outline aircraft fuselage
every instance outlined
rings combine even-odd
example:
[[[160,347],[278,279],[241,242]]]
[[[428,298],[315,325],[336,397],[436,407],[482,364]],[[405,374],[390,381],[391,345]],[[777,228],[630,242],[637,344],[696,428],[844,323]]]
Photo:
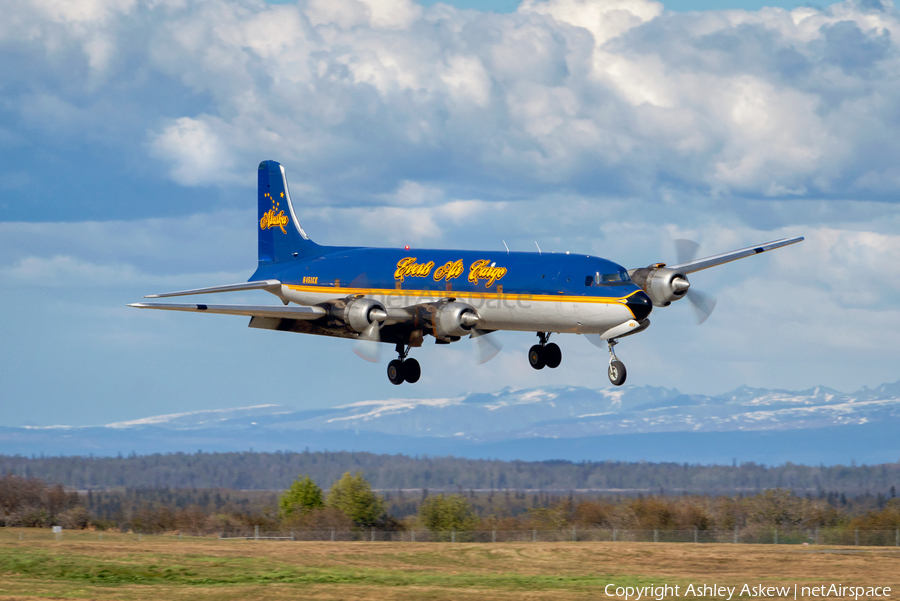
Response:
[[[282,298],[301,305],[316,305],[338,297],[358,295],[377,300],[389,309],[452,298],[473,306],[482,319],[482,329],[585,333],[601,333],[630,320],[643,321],[653,307],[640,288],[630,281],[624,268],[608,260],[592,256],[552,253],[490,252],[426,249],[350,248],[321,247],[321,254],[261,265],[251,280],[280,280]]]

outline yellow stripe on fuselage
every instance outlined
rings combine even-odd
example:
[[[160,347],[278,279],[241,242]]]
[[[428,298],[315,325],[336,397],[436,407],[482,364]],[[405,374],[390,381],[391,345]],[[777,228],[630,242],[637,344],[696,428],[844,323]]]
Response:
[[[319,294],[333,294],[337,297],[354,294],[392,296],[416,296],[430,298],[446,298],[451,297],[459,299],[471,298],[504,300],[505,299],[524,299],[540,302],[563,302],[597,304],[604,304],[623,303],[628,298],[640,291],[636,290],[623,297],[605,297],[516,293],[480,292],[452,290],[383,289],[359,288],[352,288],[328,286],[315,286],[284,284],[291,290],[301,292]]]

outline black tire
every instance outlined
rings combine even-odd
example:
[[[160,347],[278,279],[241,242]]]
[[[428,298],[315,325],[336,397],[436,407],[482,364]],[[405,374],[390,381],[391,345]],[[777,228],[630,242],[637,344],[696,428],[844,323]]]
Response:
[[[544,347],[543,352],[545,360],[546,366],[550,368],[556,368],[560,365],[562,358],[562,352],[558,345],[551,343]]]
[[[625,366],[621,361],[615,360],[610,363],[608,370],[608,376],[611,383],[616,386],[620,386],[623,385],[626,379],[627,373]]]
[[[421,368],[419,362],[415,359],[409,358],[402,363],[402,369],[401,369],[404,380],[409,383],[415,383],[420,379],[421,373]]]
[[[388,365],[387,372],[390,382],[395,385],[401,385],[404,381],[403,365],[402,365],[401,361],[394,359]]]
[[[539,345],[533,345],[529,351],[528,356],[529,363],[534,369],[539,370],[545,366],[545,359],[544,348]]]

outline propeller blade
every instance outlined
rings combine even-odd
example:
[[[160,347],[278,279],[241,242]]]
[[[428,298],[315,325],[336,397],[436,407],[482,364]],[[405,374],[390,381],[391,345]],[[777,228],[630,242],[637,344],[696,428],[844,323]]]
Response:
[[[482,330],[474,329],[470,337],[474,342],[476,347],[476,351],[478,355],[477,364],[483,364],[489,361],[497,355],[502,348],[502,345],[496,337],[491,335],[492,332]]]
[[[361,332],[353,348],[353,352],[363,359],[370,362],[377,363],[380,361],[380,352],[381,348],[380,337],[380,328],[381,324],[377,321],[373,321],[370,326]]]
[[[674,241],[678,265],[692,261],[696,256],[701,245],[691,240],[685,239],[676,239]]]
[[[690,301],[696,317],[698,325],[704,323],[714,309],[717,302],[715,298],[691,288],[687,294],[687,299]]]
[[[608,345],[607,341],[602,339],[600,334],[585,334],[584,338],[593,345],[606,351]]]
[[[704,323],[714,309],[717,302],[715,298],[690,287],[689,281],[678,279],[673,282],[678,290],[687,290],[687,298],[690,302],[694,311],[696,319],[698,325]],[[685,239],[676,239],[674,241],[678,264],[688,263],[694,260],[701,245],[691,240]]]

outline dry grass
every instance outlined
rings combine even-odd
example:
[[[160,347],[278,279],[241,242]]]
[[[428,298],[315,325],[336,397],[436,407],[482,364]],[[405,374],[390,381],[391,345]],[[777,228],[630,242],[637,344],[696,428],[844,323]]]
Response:
[[[817,585],[823,583],[892,587],[895,596],[900,593],[900,549],[880,548],[664,543],[515,543],[481,544],[361,542],[357,543],[241,541],[147,537],[142,541],[127,535],[105,535],[104,540],[0,540],[0,600],[61,598],[142,600],[147,599],[311,599],[320,600],[375,599],[382,601],[414,599],[553,599],[566,600],[607,598],[603,589],[608,582],[625,585],[708,583],[735,585]]]

